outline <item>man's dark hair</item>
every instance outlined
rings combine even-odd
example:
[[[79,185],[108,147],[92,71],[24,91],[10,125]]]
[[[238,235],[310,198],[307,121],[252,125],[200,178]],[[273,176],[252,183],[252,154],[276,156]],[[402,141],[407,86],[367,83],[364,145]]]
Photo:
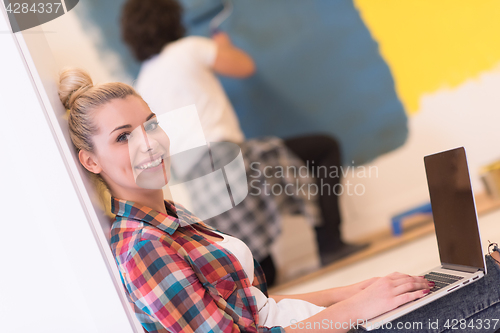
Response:
[[[176,0],[129,0],[125,4],[122,10],[121,22],[122,38],[129,46],[136,59],[140,61],[146,60],[159,53],[166,44],[184,37],[185,29],[182,23],[182,7]]]

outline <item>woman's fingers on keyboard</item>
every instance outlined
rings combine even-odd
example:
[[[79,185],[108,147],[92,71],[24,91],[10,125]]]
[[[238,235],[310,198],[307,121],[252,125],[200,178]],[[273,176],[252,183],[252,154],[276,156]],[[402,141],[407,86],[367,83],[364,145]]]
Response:
[[[394,285],[395,287],[409,283],[419,283],[427,285],[425,286],[427,287],[432,286],[434,285],[430,285],[430,282],[424,278],[420,277],[413,276],[409,276],[407,277],[403,277],[398,279],[394,281]]]
[[[403,304],[421,297],[430,292],[429,282],[421,277],[413,277],[406,274],[397,273],[393,273],[384,277],[378,278],[375,282],[346,300],[350,307],[357,309],[358,313],[363,318],[372,318],[378,315],[393,309]]]
[[[395,272],[390,274],[386,277],[388,277],[394,280],[406,279],[410,278],[419,280],[423,281],[427,281],[424,276],[414,276],[397,272]]]
[[[422,289],[415,291],[411,292],[407,292],[399,295],[394,299],[396,304],[395,303],[395,307],[397,307],[406,303],[413,301],[422,297],[428,294],[431,291],[428,289]]]
[[[394,288],[395,295],[399,295],[416,291],[427,290],[431,288],[431,287],[428,282],[424,281],[411,280],[407,280]]]

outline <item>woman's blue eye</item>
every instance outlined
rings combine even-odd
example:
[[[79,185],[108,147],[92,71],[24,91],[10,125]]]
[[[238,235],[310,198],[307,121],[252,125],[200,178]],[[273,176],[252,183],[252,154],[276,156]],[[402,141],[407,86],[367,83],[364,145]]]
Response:
[[[130,133],[124,132],[126,133],[123,133],[118,136],[116,141],[119,142],[127,142],[130,136]]]
[[[145,125],[145,130],[148,131],[153,131],[158,128],[159,122],[155,121],[153,122],[151,122]]]

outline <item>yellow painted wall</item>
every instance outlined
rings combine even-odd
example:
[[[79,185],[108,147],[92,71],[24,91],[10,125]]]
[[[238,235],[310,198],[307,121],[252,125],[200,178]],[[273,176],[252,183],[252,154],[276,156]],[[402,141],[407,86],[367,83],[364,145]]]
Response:
[[[410,114],[419,111],[419,99],[423,94],[434,92],[444,87],[455,87],[468,79],[475,78],[481,73],[497,67],[500,62],[500,1],[494,0],[354,0],[356,6],[375,39],[379,44],[381,54],[388,63],[395,79],[397,93]]]

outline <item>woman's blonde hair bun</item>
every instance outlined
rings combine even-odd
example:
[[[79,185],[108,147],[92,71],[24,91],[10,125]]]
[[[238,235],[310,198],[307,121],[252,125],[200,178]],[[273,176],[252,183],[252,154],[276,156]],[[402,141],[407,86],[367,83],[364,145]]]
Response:
[[[74,103],[79,96],[89,89],[93,87],[93,83],[91,78],[89,74],[85,71],[81,69],[77,68],[69,68],[64,70],[60,73],[59,80],[59,97],[66,109],[71,110]]]

